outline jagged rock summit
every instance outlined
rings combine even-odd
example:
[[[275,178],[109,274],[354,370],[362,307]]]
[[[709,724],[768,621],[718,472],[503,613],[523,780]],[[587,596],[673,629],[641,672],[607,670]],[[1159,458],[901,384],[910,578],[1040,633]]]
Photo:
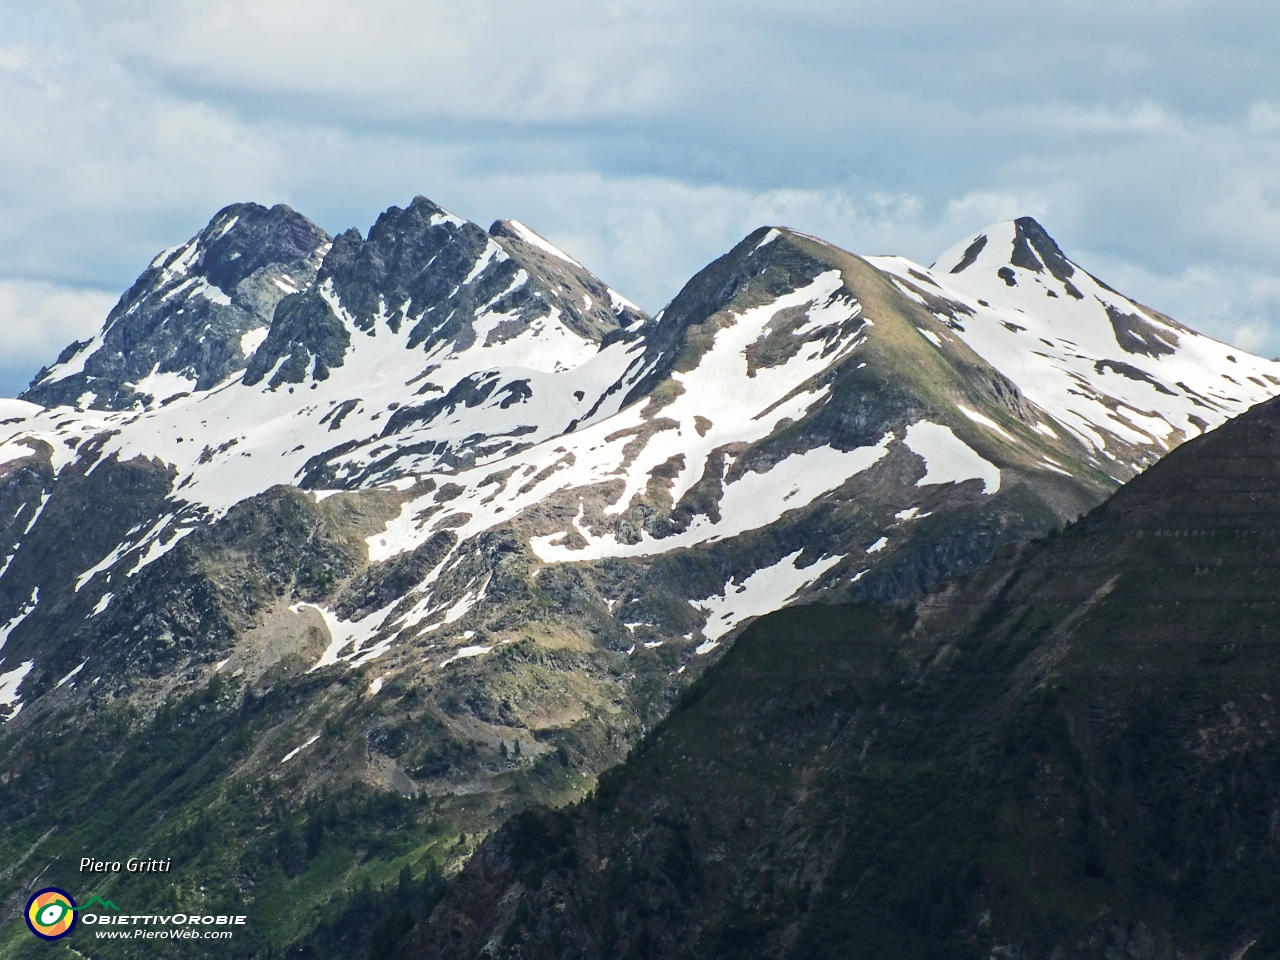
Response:
[[[190,242],[161,252],[110,312],[101,331],[88,341],[70,343],[52,367],[43,368],[20,398],[42,405],[117,410],[155,406],[180,393],[210,389],[242,369],[270,327],[274,310],[283,298],[311,286],[332,240],[324,231],[285,205],[268,208],[244,202],[223,208]]]

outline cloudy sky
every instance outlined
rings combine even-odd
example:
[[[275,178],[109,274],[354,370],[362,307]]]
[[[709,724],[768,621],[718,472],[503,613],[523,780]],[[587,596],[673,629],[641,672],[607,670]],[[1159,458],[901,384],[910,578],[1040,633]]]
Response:
[[[645,0],[453,0],[0,0],[0,394],[14,394],[68,342],[89,332],[157,251],[191,236],[229,201],[287,202],[330,231],[369,226],[380,211],[422,194],[483,225],[500,216],[523,219],[650,311],[660,308],[691,274],[759,224],[789,224],[861,253],[900,253],[923,262],[990,222],[1028,213],[1039,218],[1071,257],[1125,292],[1243,349],[1280,355],[1280,7],[1272,0],[965,0]]]

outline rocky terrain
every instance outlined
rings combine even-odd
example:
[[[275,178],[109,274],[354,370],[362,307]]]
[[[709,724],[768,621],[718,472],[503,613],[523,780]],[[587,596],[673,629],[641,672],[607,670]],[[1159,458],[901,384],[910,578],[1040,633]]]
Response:
[[[192,241],[158,255],[88,343],[72,343],[19,400],[0,402],[0,848],[4,916],[12,917],[33,877],[59,878],[81,850],[123,845],[174,858],[174,877],[109,880],[110,896],[251,911],[258,925],[242,949],[310,951],[338,913],[358,955],[374,927],[467,860],[478,841],[514,811],[578,800],[648,732],[753,618],[797,602],[904,601],[1080,515],[1177,446],[1280,391],[1280,365],[1228,348],[1124,297],[1068,260],[1034,220],[996,224],[925,267],[896,258],[861,258],[793,230],[762,227],[700,272],[652,318],[521,223],[501,220],[486,231],[421,198],[386,212],[370,230],[331,238],[293,210],[242,204],[222,210]]]
[[[777,957],[1210,958],[1280,956],[1280,792],[1276,575],[1280,565],[1280,401],[1271,401],[1175,451],[1062,534],[1005,552],[977,573],[908,604],[798,607],[758,620],[586,802],[559,811],[527,810],[482,844],[441,904],[405,939],[399,958]]]

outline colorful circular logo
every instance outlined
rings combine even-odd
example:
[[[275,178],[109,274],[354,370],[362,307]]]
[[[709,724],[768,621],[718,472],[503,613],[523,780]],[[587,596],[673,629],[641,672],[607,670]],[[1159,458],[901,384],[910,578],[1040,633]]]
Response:
[[[70,934],[75,927],[77,919],[75,901],[68,893],[56,888],[45,888],[35,893],[28,902],[25,915],[28,927],[36,936],[46,940],[57,940]]]

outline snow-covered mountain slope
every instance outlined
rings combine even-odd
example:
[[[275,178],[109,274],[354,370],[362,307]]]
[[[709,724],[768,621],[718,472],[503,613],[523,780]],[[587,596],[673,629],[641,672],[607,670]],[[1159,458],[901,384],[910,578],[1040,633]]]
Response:
[[[903,291],[929,309],[950,330],[924,334],[932,339],[955,336],[1016,384],[1030,402],[1054,421],[1050,428],[1069,433],[1088,449],[1091,462],[1124,481],[1179,443],[1216,426],[1280,389],[1280,365],[1221,344],[1121,295],[1066,258],[1036,220],[1025,218],[991,227],[946,251],[928,271],[899,257],[872,257],[870,263],[893,275]]]
[[[171,489],[144,523],[64,579],[101,600],[122,572],[131,577],[237,503],[282,483],[317,489],[376,487],[407,491],[400,513],[366,541],[373,564],[415,552],[447,530],[454,545],[427,576],[358,628],[330,614],[329,633],[411,639],[485,594],[432,587],[477,536],[500,527],[516,531],[542,564],[648,558],[690,548],[716,554],[720,580],[692,588],[692,616],[679,635],[704,650],[745,618],[805,595],[805,588],[894,595],[980,560],[1005,533],[960,558],[921,560],[938,546],[940,518],[989,508],[1016,529],[1075,514],[1175,445],[1276,391],[1280,366],[1223,346],[1127,299],[1070,263],[1033,219],[996,225],[948,252],[930,269],[899,258],[858,258],[792,230],[763,227],[704,270],[652,321],[568,256],[517,222],[497,222],[488,233],[419,197],[407,210],[389,209],[364,239],[354,230],[330,241],[287,208],[230,207],[188,244],[159,256],[110,317],[101,336],[38,377],[27,398],[61,389],[81,410],[11,402],[0,436],[0,458],[16,462],[42,451],[50,473],[92,477],[99,464],[155,461],[171,475]],[[169,352],[136,381],[116,381],[100,399],[85,395],[127,332],[147,357]],[[215,280],[232,290],[276,288],[270,330],[245,325],[248,310],[218,303]],[[208,367],[191,360],[193,345],[238,339],[249,355],[228,366],[224,349]],[[296,251],[301,235],[324,260],[310,275],[275,250]],[[814,514],[856,502],[856,519],[810,531]],[[767,530],[775,542],[741,556],[729,545]],[[17,613],[38,584],[24,576],[8,603]],[[35,518],[11,533],[7,559],[16,557]],[[237,286],[222,275],[244,260]],[[262,247],[243,253],[251,229]]]
[[[212,684],[246,712],[224,718],[243,748],[227,778],[286,783],[291,803],[324,784],[428,794],[451,834],[489,830],[520,792],[561,803],[586,791],[751,617],[803,600],[903,599],[1080,514],[1170,448],[1280,390],[1280,366],[1213,342],[1117,294],[1069,262],[1033,220],[993,226],[928,268],[895,258],[864,259],[788,228],[760,228],[700,272],[652,319],[521,223],[501,220],[486,231],[421,198],[385,213],[369,231],[329,238],[291,210],[238,205],[149,267],[89,344],[73,344],[21,399],[0,402],[0,720],[0,758],[26,756],[23,738],[120,708],[136,730],[160,738],[156,708]],[[44,824],[0,840],[0,856],[19,856],[64,814]],[[190,804],[217,804],[222,785],[209,782]],[[73,795],[70,772],[39,799]],[[526,760],[512,761],[504,745],[523,742]]]
[[[225,209],[190,243],[161,255],[115,309],[99,337],[64,351],[64,360],[42,372],[22,399],[62,398],[62,406],[9,422],[8,441],[47,437],[59,467],[76,458],[75,445],[93,435],[111,434],[93,457],[159,457],[176,470],[175,487],[204,520],[277,483],[374,484],[384,478],[486,462],[617,410],[645,315],[531,230],[515,222],[497,222],[489,234],[419,198],[406,210],[388,210],[363,241],[354,230],[316,248],[325,258],[318,271],[280,277],[259,266],[251,279],[267,271],[274,319],[270,329],[216,322],[246,319],[244,310],[220,304],[215,282],[246,218],[247,204]],[[104,378],[93,373],[113,359],[144,374],[92,395]],[[237,370],[216,349],[246,351]],[[212,343],[213,361],[192,351]],[[164,362],[140,361],[168,349]]]

